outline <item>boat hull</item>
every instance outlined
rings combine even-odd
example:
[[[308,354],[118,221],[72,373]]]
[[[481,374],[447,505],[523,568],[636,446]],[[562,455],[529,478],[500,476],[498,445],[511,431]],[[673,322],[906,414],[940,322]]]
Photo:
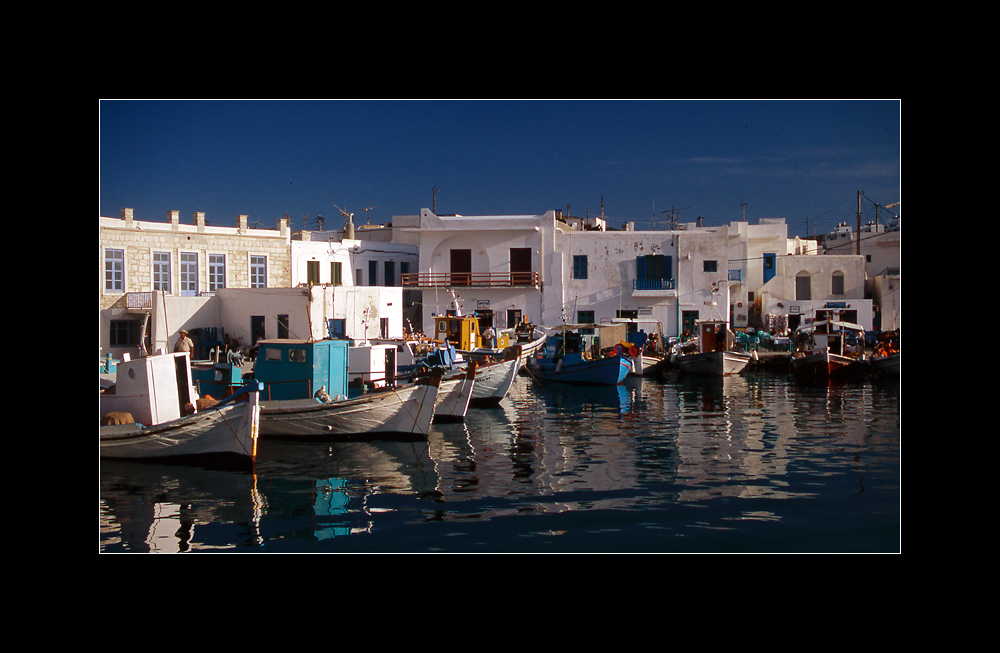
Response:
[[[751,355],[743,352],[725,351],[713,351],[709,352],[686,354],[677,357],[677,363],[681,371],[685,373],[712,376],[726,376],[738,374],[746,367],[750,360]]]
[[[372,438],[422,439],[427,437],[433,416],[439,386],[431,384],[413,384],[401,387],[379,390],[359,397],[326,403],[313,399],[274,401],[261,401],[261,435],[267,437],[288,437],[326,439],[335,438],[355,439]]]
[[[536,358],[532,360],[529,370],[535,378],[544,380],[583,385],[617,385],[623,382],[631,367],[629,359],[624,356],[613,356],[605,358],[588,360],[580,358],[573,360],[566,358],[556,361],[546,358]]]
[[[470,374],[463,374],[459,377],[441,381],[440,387],[435,400],[434,417],[434,422],[459,422],[464,420],[471,400],[474,389],[477,384],[475,373]]]
[[[631,374],[638,376],[644,376],[656,373],[664,364],[664,360],[662,357],[640,354],[632,358],[632,367]]]
[[[144,427],[135,424],[102,426],[100,434],[100,454],[102,458],[130,460],[179,460],[198,459],[226,461],[252,464],[255,459],[260,423],[260,407],[257,393],[254,392],[244,401],[206,409],[194,414],[154,426]]]
[[[900,376],[900,355],[898,352],[887,356],[876,356],[870,359],[874,370],[877,374],[887,376]]]
[[[476,372],[476,383],[473,389],[472,398],[472,405],[493,405],[499,403],[508,393],[521,367],[521,357],[515,357],[511,359],[489,363],[479,363]]]
[[[791,369],[794,376],[802,380],[855,380],[864,376],[865,364],[859,359],[844,356],[827,351],[814,352],[792,357]]]

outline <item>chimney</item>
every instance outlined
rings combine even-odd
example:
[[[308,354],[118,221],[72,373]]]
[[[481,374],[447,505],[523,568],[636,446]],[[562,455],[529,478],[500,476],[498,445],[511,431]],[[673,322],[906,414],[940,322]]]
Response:
[[[205,226],[205,212],[199,211],[194,213],[195,223],[199,231],[203,231]]]
[[[133,208],[123,208],[121,211],[121,217],[125,222],[126,228],[132,228],[133,224]]]
[[[175,210],[169,211],[169,214],[171,227],[173,230],[177,230],[179,225],[179,211]]]
[[[238,215],[238,228],[241,230],[246,230],[248,222],[248,215]]]

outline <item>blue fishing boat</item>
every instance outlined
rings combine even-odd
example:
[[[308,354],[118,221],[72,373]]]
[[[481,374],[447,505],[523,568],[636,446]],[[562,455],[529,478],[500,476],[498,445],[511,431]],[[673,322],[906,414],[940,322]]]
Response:
[[[540,350],[535,357],[531,358],[527,368],[531,375],[539,379],[575,384],[598,385],[617,385],[622,383],[631,369],[631,361],[619,346],[602,349],[592,348],[587,352],[584,342],[584,338],[579,329],[593,328],[597,325],[565,325],[560,327],[557,333],[548,337],[544,349]]]

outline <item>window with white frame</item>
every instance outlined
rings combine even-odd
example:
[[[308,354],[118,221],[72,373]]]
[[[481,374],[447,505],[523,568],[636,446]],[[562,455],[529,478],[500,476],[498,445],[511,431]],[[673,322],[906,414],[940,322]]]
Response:
[[[267,261],[266,256],[262,255],[250,255],[250,288],[266,288]]]
[[[209,254],[208,261],[208,287],[209,291],[214,291],[218,289],[225,288],[225,254]]]
[[[106,292],[124,292],[124,250],[118,249],[105,249],[105,283],[104,287]]]
[[[196,296],[198,285],[198,254],[194,252],[182,252],[180,255],[180,291],[182,296]]]
[[[152,272],[153,280],[153,289],[159,291],[170,294],[171,290],[170,265],[170,252],[153,252],[153,268]]]

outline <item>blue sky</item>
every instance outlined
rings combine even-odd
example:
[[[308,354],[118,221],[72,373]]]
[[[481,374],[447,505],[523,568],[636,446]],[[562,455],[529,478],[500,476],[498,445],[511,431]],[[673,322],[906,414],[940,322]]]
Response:
[[[634,220],[638,229],[651,227],[654,214],[660,227],[672,208],[684,223],[701,217],[707,226],[743,219],[785,217],[791,236],[827,232],[840,222],[856,225],[857,193],[861,190],[864,220],[874,219],[874,205],[901,202],[901,109],[899,100],[810,101],[654,100],[513,101],[397,100],[162,101],[106,100],[100,102],[100,216],[118,217],[123,207],[133,208],[138,220],[166,221],[170,210],[180,210],[181,222],[191,222],[194,211],[205,211],[211,225],[234,226],[240,213],[267,229],[287,214],[294,229],[315,228],[317,215],[335,228],[343,224],[339,208],[355,213],[355,224],[391,222],[393,215],[411,215],[432,206],[435,187],[438,213],[474,215],[537,214],[557,208],[581,216],[600,214],[602,201],[611,226]]]

